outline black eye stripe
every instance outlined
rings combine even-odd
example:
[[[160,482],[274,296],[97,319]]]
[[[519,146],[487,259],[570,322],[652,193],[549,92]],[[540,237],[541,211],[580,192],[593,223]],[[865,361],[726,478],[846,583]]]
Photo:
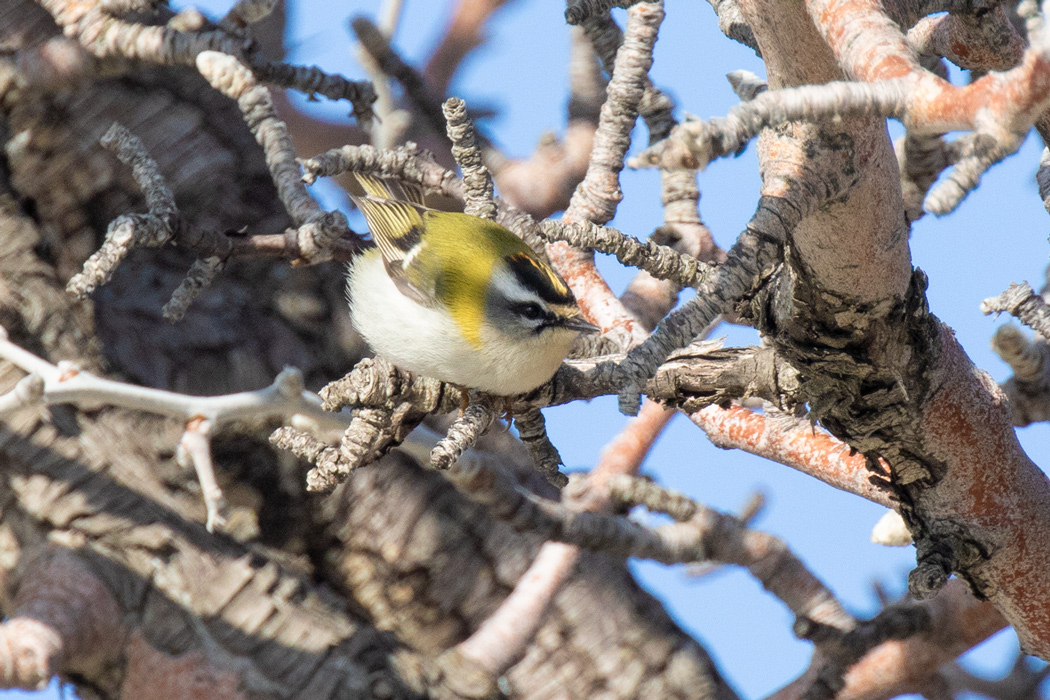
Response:
[[[540,263],[525,253],[517,253],[506,258],[508,265],[523,286],[533,291],[542,299],[550,304],[567,305],[574,303],[574,297],[565,284],[541,267]]]
[[[556,315],[534,302],[519,302],[511,305],[510,308],[512,312],[520,316],[529,320],[543,320],[547,322],[556,321],[557,319]]]

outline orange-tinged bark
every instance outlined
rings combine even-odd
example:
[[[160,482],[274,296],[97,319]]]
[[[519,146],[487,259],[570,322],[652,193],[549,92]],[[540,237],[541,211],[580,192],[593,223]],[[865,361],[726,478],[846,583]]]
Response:
[[[603,333],[613,333],[615,337],[620,334],[625,338],[631,338],[644,333],[637,321],[629,314],[597,270],[591,255],[575,249],[564,242],[560,241],[547,245],[547,253],[552,263],[572,289],[586,318],[600,327]]]
[[[911,273],[905,229],[895,213],[901,208],[899,175],[892,162],[864,155],[862,144],[890,146],[883,127],[878,135],[862,120],[830,126],[765,132],[759,148],[764,180],[763,193],[788,197],[799,188],[842,177],[841,155],[822,146],[832,128],[846,141],[860,175],[842,200],[804,219],[792,232],[793,265],[800,273],[792,296],[806,302],[792,310],[799,318],[778,317],[772,333],[790,334],[791,350],[806,338],[816,347],[828,342],[835,350],[840,333],[853,336],[851,351],[864,371],[902,377],[919,363],[928,368],[902,394],[899,405],[871,402],[859,392],[852,396],[853,406],[831,407],[840,430],[859,443],[884,448],[898,476],[901,495],[910,501],[912,522],[935,549],[950,548],[955,570],[966,575],[1014,627],[1028,653],[1050,657],[1050,483],[1021,450],[997,385],[971,363],[947,328],[906,319],[891,310],[908,297],[898,281]],[[873,81],[895,78],[909,79],[908,126],[930,131],[979,128],[1007,135],[1032,123],[1050,100],[1050,60],[1030,47],[1018,67],[1005,73],[992,73],[966,87],[957,88],[918,67],[913,50],[877,0],[809,0],[805,8],[843,71],[856,79]],[[806,47],[775,33],[776,24],[803,11],[800,3],[762,3],[752,0],[740,2],[769,66],[807,63]],[[876,438],[849,424],[856,414],[886,410],[884,433]],[[795,68],[785,79],[770,68],[770,84],[797,85],[805,70]],[[884,246],[882,259],[849,253]],[[794,142],[802,156],[787,157]],[[816,358],[811,373],[825,371]],[[905,333],[902,324],[917,324]]]
[[[817,428],[803,429],[735,405],[725,409],[712,405],[689,415],[690,420],[707,433],[712,442],[719,447],[739,449],[780,463],[814,477],[838,489],[855,494],[886,507],[895,507],[888,493],[872,484],[865,456],[852,452],[848,445]]]
[[[1001,391],[988,375],[972,365],[948,328],[941,327],[942,351],[934,370],[943,382],[926,404],[921,428],[929,454],[944,462],[945,474],[939,482],[922,492],[918,506],[926,519],[960,525],[987,550],[987,559],[974,568],[984,593],[1015,627],[1026,652],[1050,658],[1050,554],[1050,481],[1020,448]]]
[[[872,81],[906,78],[912,79],[907,111],[907,126],[929,132],[943,132],[996,125],[1006,130],[1018,130],[1029,126],[1050,102],[1050,58],[1035,48],[1028,48],[1020,65],[1004,73],[993,72],[966,86],[957,87],[921,68],[913,51],[898,27],[886,14],[881,0],[811,0],[806,4],[811,17],[846,73],[859,80]]]

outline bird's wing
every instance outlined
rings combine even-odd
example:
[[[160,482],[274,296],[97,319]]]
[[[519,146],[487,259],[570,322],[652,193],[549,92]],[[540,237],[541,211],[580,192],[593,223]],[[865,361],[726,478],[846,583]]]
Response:
[[[423,191],[421,187],[417,185],[390,178],[379,178],[371,175],[355,172],[354,175],[360,185],[364,190],[366,194],[382,199],[388,199],[398,201],[402,201],[421,206],[425,206]]]
[[[425,226],[424,215],[427,210],[423,203],[422,190],[416,186],[391,180],[381,179],[359,173],[353,174],[364,191],[361,195],[350,193],[352,199],[365,216],[374,240],[383,258],[388,275],[401,292],[418,303],[432,307],[435,302],[434,297],[418,284],[418,268],[413,266],[416,255],[419,251]]]

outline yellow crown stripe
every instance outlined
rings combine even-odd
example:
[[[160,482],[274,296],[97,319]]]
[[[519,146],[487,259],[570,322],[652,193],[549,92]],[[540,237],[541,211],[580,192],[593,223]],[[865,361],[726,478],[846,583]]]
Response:
[[[522,253],[515,256],[517,258],[527,263],[536,270],[543,274],[550,282],[553,288],[560,293],[568,293],[568,288],[556,274],[552,271],[550,267],[542,263],[534,257],[530,255]]]

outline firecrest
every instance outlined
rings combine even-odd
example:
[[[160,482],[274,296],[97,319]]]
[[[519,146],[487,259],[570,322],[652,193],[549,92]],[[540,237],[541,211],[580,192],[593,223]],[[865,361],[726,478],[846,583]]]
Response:
[[[348,292],[352,322],[374,351],[405,370],[492,394],[508,396],[528,392],[549,380],[561,364],[578,333],[595,333],[600,329],[584,320],[570,288],[550,266],[538,258],[516,235],[492,221],[465,214],[433,210],[425,207],[421,189],[410,184],[354,173],[363,193],[350,195],[365,216],[376,246],[353,259],[348,272]]]

